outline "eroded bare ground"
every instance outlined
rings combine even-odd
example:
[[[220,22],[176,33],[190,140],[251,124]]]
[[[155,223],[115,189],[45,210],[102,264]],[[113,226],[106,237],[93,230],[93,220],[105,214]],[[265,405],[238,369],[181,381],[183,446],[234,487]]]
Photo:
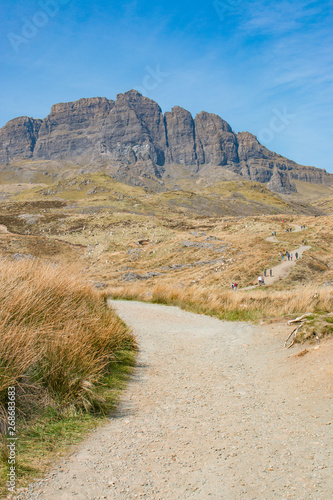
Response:
[[[93,433],[68,459],[62,460],[44,480],[31,487],[19,498],[58,499],[132,499],[137,498],[160,499],[285,499],[331,499],[333,488],[332,459],[332,356],[333,348],[332,341],[326,341],[316,350],[310,345],[305,356],[296,356],[305,346],[297,346],[290,350],[280,349],[291,327],[253,326],[243,323],[231,323],[182,311],[177,308],[143,303],[118,301],[112,303],[124,320],[134,328],[140,343],[138,366],[117,413],[107,425]]]

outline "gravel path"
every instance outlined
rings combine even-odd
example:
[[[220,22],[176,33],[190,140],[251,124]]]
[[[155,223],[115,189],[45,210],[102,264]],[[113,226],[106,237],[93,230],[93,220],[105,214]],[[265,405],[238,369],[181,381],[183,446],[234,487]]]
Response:
[[[329,368],[319,355],[325,353],[325,346],[302,357],[290,357],[291,351],[280,350],[286,333],[243,323],[222,322],[216,319],[182,311],[177,308],[136,302],[117,301],[112,304],[126,323],[133,326],[140,343],[138,365],[117,413],[110,423],[94,432],[69,458],[61,461],[43,481],[31,486],[21,499],[133,499],[140,498],[168,500],[199,499],[231,500],[236,499],[331,499],[333,490],[331,446],[332,430],[332,393],[327,376]]]
[[[292,251],[291,252],[293,256],[293,260],[288,260],[286,256],[285,256],[283,261],[279,264],[273,267],[272,270],[273,276],[267,276],[264,278],[266,286],[272,284],[278,280],[283,279],[289,275],[293,267],[296,265],[297,261],[295,257],[295,253],[298,252],[298,260],[302,258],[303,252],[310,249],[312,247],[307,245],[303,245],[298,248]],[[267,272],[269,273],[269,268]]]
[[[271,268],[272,272],[272,276],[269,275],[269,268],[267,271],[267,276],[261,275],[264,277],[265,285],[270,285],[279,280],[286,278],[290,273],[292,269],[301,258],[302,258],[304,251],[308,250],[312,247],[307,245],[302,245],[302,246],[292,251],[291,252],[293,256],[293,260],[288,260],[286,256],[285,256],[283,261],[279,264]],[[258,288],[257,282],[255,285],[251,285],[240,289],[242,290],[247,290],[251,289]],[[296,261],[295,255],[296,251],[298,254],[298,258]]]

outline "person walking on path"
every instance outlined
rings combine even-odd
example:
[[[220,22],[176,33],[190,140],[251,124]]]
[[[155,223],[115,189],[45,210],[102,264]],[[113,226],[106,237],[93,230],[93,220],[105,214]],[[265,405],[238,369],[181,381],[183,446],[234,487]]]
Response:
[[[295,252],[295,257],[297,261],[298,258],[298,252]]]
[[[281,257],[281,262],[271,268],[266,269],[266,277],[264,277],[264,273],[262,272],[257,279],[258,279],[258,285],[257,285],[256,280],[252,282],[252,286],[244,287],[244,289],[251,289],[255,286],[260,286],[264,284],[264,288],[271,286],[274,283],[279,280],[283,280],[289,275],[293,268],[302,257],[304,252],[312,248],[309,246],[301,246],[293,250],[292,254],[293,256],[292,260],[287,261],[285,257],[289,252],[289,256],[291,256],[291,253],[284,249],[283,251],[279,251],[277,255]],[[297,254],[297,260],[296,257],[296,252]]]

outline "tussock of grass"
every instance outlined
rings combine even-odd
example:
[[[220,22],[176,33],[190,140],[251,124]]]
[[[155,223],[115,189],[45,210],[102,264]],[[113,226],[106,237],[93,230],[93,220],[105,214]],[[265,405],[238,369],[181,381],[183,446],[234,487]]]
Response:
[[[333,335],[333,313],[321,313],[314,314],[305,318],[297,333],[295,340],[297,342],[309,341],[313,343],[316,342],[317,336],[319,339],[329,335]]]
[[[10,262],[2,259],[0,278],[0,434],[4,435],[7,421],[6,407],[8,386],[16,386],[17,424],[21,439],[22,453],[18,454],[24,457],[24,447],[30,447],[32,429],[41,425],[52,435],[55,422],[66,427],[68,418],[75,420],[78,427],[85,421],[84,415],[104,415],[112,409],[134,360],[135,341],[130,331],[115,313],[107,307],[101,294],[85,283],[70,269],[34,261]],[[3,442],[2,456],[6,447]],[[21,462],[22,474],[24,468]]]
[[[61,404],[73,403],[78,407],[87,407],[94,404],[94,392],[92,388],[116,358],[117,351],[123,348],[124,344],[131,345],[133,339],[123,323],[113,312],[107,309],[98,292],[93,291],[90,286],[82,283],[78,277],[61,268],[40,263],[28,262],[11,263],[4,261],[1,264],[0,289],[0,320],[1,324],[0,369],[0,393],[2,397],[9,385],[15,385],[19,383],[23,375],[28,375],[36,383],[40,384]]]

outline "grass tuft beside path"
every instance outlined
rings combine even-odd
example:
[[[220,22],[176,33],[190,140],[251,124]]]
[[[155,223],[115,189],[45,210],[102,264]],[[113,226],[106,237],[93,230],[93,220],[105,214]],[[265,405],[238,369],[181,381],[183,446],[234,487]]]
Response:
[[[6,494],[6,475],[8,471],[8,407],[8,387],[15,387],[17,449],[16,454],[16,473],[17,485],[22,484],[46,466],[52,456],[68,445],[76,442],[102,418],[114,408],[134,364],[136,344],[132,333],[117,315],[108,308],[101,294],[85,283],[70,269],[35,261],[10,262],[2,259],[0,279],[0,466],[1,493]]]
[[[149,292],[138,285],[109,288],[107,292],[115,299],[140,300],[157,303],[175,305],[190,311],[217,317],[224,320],[235,321],[249,321],[254,322],[276,318],[292,317],[306,313],[316,313],[320,316],[327,316],[332,311],[333,301],[333,287],[323,287],[317,292],[316,288],[308,286],[300,287],[296,290],[288,290],[280,291],[261,289],[229,291],[223,290],[217,293],[216,289],[193,286],[186,289],[161,285],[152,287]],[[322,336],[333,333],[330,327],[319,329]],[[302,337],[307,337],[306,332]]]

